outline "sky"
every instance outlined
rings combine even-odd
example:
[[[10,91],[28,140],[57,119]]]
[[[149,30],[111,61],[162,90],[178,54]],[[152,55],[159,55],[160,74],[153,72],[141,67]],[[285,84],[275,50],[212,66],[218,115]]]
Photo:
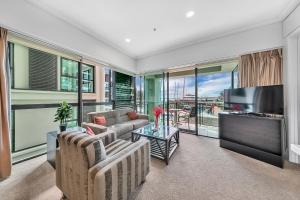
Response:
[[[229,72],[227,73],[219,73],[215,74],[205,75],[198,76],[198,93],[199,97],[216,97],[220,96],[220,93],[225,89],[229,89],[231,86],[231,73]],[[169,85],[170,83],[170,98],[181,98],[185,95],[189,95],[187,94],[194,95],[195,93],[195,84],[194,77],[190,77],[174,78],[170,80]],[[184,92],[183,88],[185,84],[185,94],[182,93]]]

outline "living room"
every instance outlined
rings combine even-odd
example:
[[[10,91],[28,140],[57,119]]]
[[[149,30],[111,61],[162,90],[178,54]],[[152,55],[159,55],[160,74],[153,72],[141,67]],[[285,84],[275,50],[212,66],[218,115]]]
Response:
[[[299,199],[300,174],[299,103],[299,83],[300,9],[298,0],[261,0],[238,2],[230,0],[224,2],[191,0],[187,1],[97,1],[1,0],[0,35],[1,119],[0,148],[0,189],[1,199],[202,199]]]

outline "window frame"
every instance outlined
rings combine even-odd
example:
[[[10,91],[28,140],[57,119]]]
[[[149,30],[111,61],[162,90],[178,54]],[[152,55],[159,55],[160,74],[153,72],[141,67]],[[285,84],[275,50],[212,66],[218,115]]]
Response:
[[[77,74],[76,76],[64,75],[63,72],[63,60],[72,61],[76,62],[78,64],[77,68],[79,66],[80,62],[67,58],[61,56],[60,59],[60,91],[67,92],[78,92],[78,74],[79,72],[77,70]],[[82,85],[86,82],[92,83],[92,91],[82,91],[82,93],[95,93],[95,66],[90,64],[82,63],[83,66],[91,67],[93,75],[92,76],[92,80],[84,79],[84,77],[82,73]],[[71,79],[76,80],[77,86],[77,90],[71,90],[73,91],[62,89],[62,79],[63,77]],[[83,69],[82,72],[83,73]]]
[[[84,75],[83,74],[84,70],[82,68],[82,86],[84,83],[84,81],[89,82],[89,83],[92,82],[92,91],[87,91],[89,92],[83,91],[81,92],[84,93],[95,93],[95,66],[93,65],[88,64],[84,63],[82,63],[83,67],[86,66],[91,68],[92,70],[93,75],[92,76],[92,80],[84,79]]]
[[[78,61],[67,58],[61,56],[60,59],[60,86],[59,91],[66,92],[78,92],[78,67],[79,63]],[[73,61],[77,63],[77,74],[76,76],[64,75],[63,72],[63,60]],[[62,89],[62,79],[63,77],[71,79],[74,79],[77,83],[77,90],[75,87],[75,90],[70,90]]]

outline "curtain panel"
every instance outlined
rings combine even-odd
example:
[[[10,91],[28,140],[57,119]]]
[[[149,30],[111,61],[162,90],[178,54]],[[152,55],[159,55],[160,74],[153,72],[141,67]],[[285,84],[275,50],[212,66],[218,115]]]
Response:
[[[0,28],[0,180],[2,180],[10,176],[11,172],[11,160],[10,141],[9,114],[9,98],[8,100],[9,92],[9,86],[8,82],[6,66],[7,42],[7,30],[2,28]]]
[[[273,50],[243,55],[240,58],[238,70],[239,72],[239,87],[250,87],[261,86],[274,85],[278,85],[282,84],[282,75],[283,71],[282,60],[282,49]]]

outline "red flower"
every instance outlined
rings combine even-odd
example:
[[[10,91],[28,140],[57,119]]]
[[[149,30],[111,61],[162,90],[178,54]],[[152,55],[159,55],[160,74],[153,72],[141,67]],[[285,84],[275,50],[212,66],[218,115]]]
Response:
[[[162,114],[160,113],[163,113],[163,109],[159,106],[155,106],[153,109],[153,114],[157,117],[158,117]]]

